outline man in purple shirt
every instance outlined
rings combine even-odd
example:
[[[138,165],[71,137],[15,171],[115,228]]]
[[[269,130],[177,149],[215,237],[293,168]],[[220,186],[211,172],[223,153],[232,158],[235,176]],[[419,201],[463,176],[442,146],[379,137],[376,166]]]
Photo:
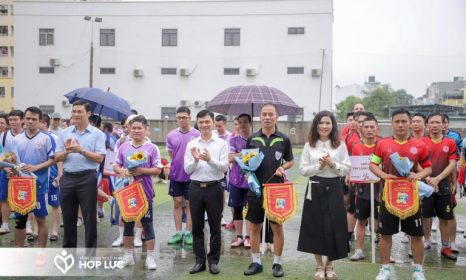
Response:
[[[246,148],[247,139],[250,137],[251,131],[251,123],[252,119],[250,115],[246,114],[241,114],[235,119],[238,123],[238,133],[229,139],[229,161],[232,165],[229,177],[229,186],[230,193],[228,201],[228,206],[233,208],[233,217],[235,230],[237,235],[232,244],[231,245],[232,248],[236,248],[244,245],[245,249],[250,249],[250,240],[248,234],[243,240],[243,208],[247,205],[248,183],[238,164],[236,163],[235,158],[241,155],[241,150]],[[246,233],[248,232],[248,223],[246,223]]]
[[[144,116],[138,115],[129,122],[130,128],[130,136],[131,140],[126,142],[120,146],[115,163],[114,169],[120,176],[125,177],[132,176],[135,180],[141,180],[145,195],[149,203],[149,210],[141,220],[142,225],[144,230],[147,248],[146,267],[151,270],[156,270],[154,245],[155,247],[155,236],[153,224],[152,212],[154,191],[153,190],[153,181],[152,177],[160,174],[162,168],[159,149],[153,144],[146,141],[145,138],[147,130],[147,121]],[[123,258],[123,266],[134,265],[134,260],[133,256],[134,250],[134,230],[135,222],[124,222],[124,234],[123,243],[124,241],[125,254]],[[142,166],[130,169],[125,169],[125,162],[127,157],[136,152],[142,152],[146,156],[147,160]]]
[[[191,232],[192,226],[191,215],[189,205],[189,191],[190,177],[184,170],[184,156],[187,143],[200,135],[199,131],[191,127],[190,122],[190,109],[186,107],[179,107],[176,114],[178,127],[172,131],[167,136],[166,145],[171,161],[169,177],[170,181],[169,186],[169,195],[173,197],[174,205],[173,211],[176,233],[168,240],[168,244],[176,244],[182,242],[186,245],[193,245],[193,237]],[[182,209],[183,197],[187,206],[185,208],[186,218],[186,229],[183,239],[182,228]]]

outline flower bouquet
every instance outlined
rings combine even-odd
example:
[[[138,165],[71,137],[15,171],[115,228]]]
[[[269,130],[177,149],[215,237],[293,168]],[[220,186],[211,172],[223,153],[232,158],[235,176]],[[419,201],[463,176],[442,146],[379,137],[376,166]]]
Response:
[[[248,178],[247,179],[250,190],[255,193],[257,197],[261,197],[261,187],[259,181],[254,173],[260,165],[264,157],[263,153],[258,150],[260,149],[243,149],[241,152],[241,156],[235,157],[236,162],[240,167],[242,171],[248,174]]]
[[[406,157],[403,158],[396,152],[390,155],[390,159],[393,165],[397,171],[401,176],[407,177],[409,174],[413,166],[413,163]],[[421,199],[423,199],[432,195],[434,191],[434,188],[424,182],[419,180],[418,182],[419,188],[419,195]]]
[[[0,168],[10,168],[21,177],[36,177],[34,173],[26,173],[21,171],[21,166],[25,164],[20,163],[18,159],[17,153],[13,152],[7,152],[4,150],[0,156]]]
[[[137,151],[139,152],[135,152],[128,154],[125,158],[124,167],[129,170],[134,169],[135,169],[142,166],[147,162],[148,158],[146,153],[145,152]],[[134,181],[134,179],[132,176],[128,178],[119,178],[115,181],[114,186],[114,190],[118,190],[123,188],[128,185]]]

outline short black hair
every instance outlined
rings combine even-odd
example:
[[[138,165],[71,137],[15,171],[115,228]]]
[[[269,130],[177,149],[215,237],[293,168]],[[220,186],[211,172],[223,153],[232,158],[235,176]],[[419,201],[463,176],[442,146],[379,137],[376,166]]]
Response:
[[[28,113],[26,112],[32,112],[30,113],[37,114],[39,116],[39,120],[43,119],[42,118],[43,113],[42,112],[38,107],[32,106],[30,107],[29,107],[25,110],[24,114]]]
[[[449,124],[449,120],[450,120],[448,115],[447,114],[443,114],[443,122],[448,122]]]
[[[197,119],[202,118],[206,116],[210,116],[212,120],[214,120],[214,116],[213,112],[212,112],[208,110],[204,109],[205,110],[201,110],[196,116],[196,120],[199,120]]]
[[[376,124],[378,124],[378,122],[374,115],[370,115],[372,116],[367,116],[367,118],[363,120],[363,123],[367,121],[375,121]]]
[[[138,115],[136,116],[129,121],[129,123],[130,127],[133,123],[138,122],[142,123],[143,125],[143,126],[147,127],[148,126],[148,122],[146,118],[142,115]]]
[[[10,117],[17,116],[21,119],[25,118],[24,117],[24,115],[23,111],[16,109],[11,111],[10,111],[8,115]]]
[[[251,115],[250,115],[246,113],[243,113],[239,115],[234,119],[237,120],[238,120],[242,117],[247,117],[249,123],[253,122],[252,121],[252,119]]]
[[[113,132],[113,124],[108,122],[104,122],[106,123],[103,123],[103,130],[106,130],[110,132],[110,133]]]
[[[98,128],[100,128],[101,124],[101,117],[98,115],[94,115],[96,114],[89,116],[89,122],[94,126]]]
[[[445,114],[442,114],[438,112],[434,112],[430,114],[426,117],[428,118],[425,118],[425,123],[428,123],[429,119],[435,116],[440,116],[441,118],[442,123],[445,122]]]
[[[391,118],[393,121],[394,116],[402,114],[406,114],[409,118],[410,119],[411,119],[411,115],[409,111],[403,108],[402,109],[398,109],[392,112]]]
[[[49,115],[47,114],[43,114],[41,120],[41,122],[45,122],[48,128],[50,125],[50,120],[51,120]]]
[[[263,111],[261,110],[265,107],[268,107],[269,106],[274,108],[277,116],[278,116],[278,109],[276,105],[272,103],[266,103],[262,105],[260,111],[261,112]]]
[[[359,118],[361,116],[366,116],[366,118],[374,117],[374,114],[370,112],[366,111],[358,111],[354,113],[354,118]]]
[[[346,118],[347,120],[350,116],[354,116],[354,112],[349,112],[346,114]]]
[[[226,122],[227,120],[227,118],[223,115],[219,114],[221,115],[217,115],[215,118],[215,121],[221,121]]]
[[[84,106],[86,112],[90,112],[92,109],[92,108],[89,102],[85,100],[78,100],[74,102],[73,103],[73,107],[76,106]]]
[[[8,115],[6,114],[0,114],[0,118],[6,119],[5,120],[7,125],[9,125]]]
[[[417,116],[420,117],[425,121],[427,121],[426,116],[424,114],[417,112],[411,117],[413,118]],[[439,112],[438,114],[440,114]],[[442,118],[443,120],[443,117]]]
[[[176,111],[176,113],[187,113],[189,116],[191,112],[189,108],[184,106],[179,107]]]

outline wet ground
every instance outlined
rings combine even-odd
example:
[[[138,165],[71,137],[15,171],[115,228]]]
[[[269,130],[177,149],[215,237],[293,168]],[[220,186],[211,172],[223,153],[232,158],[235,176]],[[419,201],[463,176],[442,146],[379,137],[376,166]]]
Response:
[[[167,195],[168,189],[166,184],[155,183],[156,197],[154,212],[154,222],[156,233],[157,271],[148,271],[143,268],[145,256],[141,248],[136,248],[136,265],[125,269],[124,275],[101,275],[114,278],[157,279],[215,279],[246,279],[243,273],[251,261],[250,251],[243,248],[237,249],[231,249],[230,244],[235,235],[233,231],[222,229],[222,253],[220,263],[221,274],[217,275],[212,275],[206,272],[191,276],[188,272],[194,262],[194,257],[191,247],[173,246],[167,245],[167,241],[174,231],[171,198]],[[296,251],[306,179],[298,175],[297,165],[290,171],[290,178],[296,183],[299,200],[299,208],[294,218],[285,223],[285,237],[284,260],[285,278],[290,279],[313,279],[315,268],[315,262],[312,255]],[[433,245],[431,250],[426,251],[425,262],[426,275],[428,279],[466,279],[466,239],[459,233],[456,239],[461,251],[456,262],[451,261],[440,258],[440,245]],[[374,279],[379,269],[379,264],[370,264],[370,249],[369,238],[366,238],[365,254],[367,260],[360,262],[350,262],[349,258],[335,263],[335,269],[341,279]],[[396,268],[398,275],[398,279],[410,279],[411,273],[411,260],[408,256],[408,249],[406,245],[400,242],[402,235],[397,233],[394,238],[392,254],[397,261]],[[106,216],[98,225],[98,247],[103,248],[111,248],[111,244],[118,235],[118,228],[110,225],[108,217],[109,212],[107,207]],[[259,275],[247,277],[253,279],[272,279],[271,268],[273,257],[272,253],[266,253],[263,258],[264,272]],[[466,198],[458,199],[459,204],[456,210],[459,227],[466,228]],[[0,236],[0,247],[14,247],[13,234]],[[84,240],[84,228],[79,226],[79,243],[82,247]],[[224,211],[225,220],[231,221],[231,212],[227,207]],[[57,242],[49,243],[49,247],[61,247],[61,239]],[[123,254],[123,248],[113,248],[115,254]],[[439,232],[434,232],[433,237],[439,241]],[[10,229],[14,228],[13,221],[10,221]],[[28,246],[37,246],[37,243],[29,243]],[[300,154],[295,154],[298,163]],[[208,237],[208,227],[206,223],[206,234]],[[377,261],[379,261],[379,256],[377,251]]]

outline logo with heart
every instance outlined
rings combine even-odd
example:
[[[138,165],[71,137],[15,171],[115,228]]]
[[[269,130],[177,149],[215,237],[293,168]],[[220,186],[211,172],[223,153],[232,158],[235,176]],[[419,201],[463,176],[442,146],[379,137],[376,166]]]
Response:
[[[66,250],[61,251],[61,255],[59,254],[56,255],[54,259],[54,263],[57,268],[64,274],[66,274],[73,266],[75,262],[75,260],[72,254],[68,254]]]

